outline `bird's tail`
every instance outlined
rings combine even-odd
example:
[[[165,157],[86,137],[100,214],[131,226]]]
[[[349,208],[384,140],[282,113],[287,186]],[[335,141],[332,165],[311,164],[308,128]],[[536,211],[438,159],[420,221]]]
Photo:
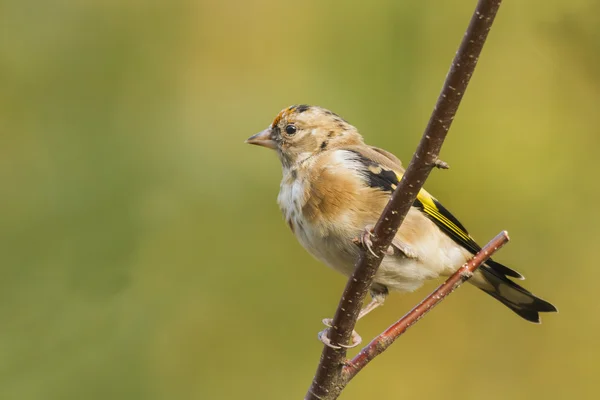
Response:
[[[470,282],[502,303],[524,319],[536,323],[541,323],[539,312],[556,312],[557,308],[550,303],[538,297],[512,281],[502,272],[508,268],[491,260],[489,260],[477,270]]]

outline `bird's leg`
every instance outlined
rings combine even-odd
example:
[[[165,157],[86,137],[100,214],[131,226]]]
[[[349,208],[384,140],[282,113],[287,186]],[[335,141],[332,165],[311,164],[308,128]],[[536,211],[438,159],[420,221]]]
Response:
[[[376,286],[371,288],[370,292],[371,300],[366,306],[362,308],[357,319],[359,320],[375,309],[383,305],[388,294],[387,288],[383,287]]]
[[[332,318],[327,318],[322,321],[328,328],[318,333],[319,340],[329,347],[336,349],[344,348],[349,349],[358,346],[362,341],[361,337],[354,329],[352,333],[351,344],[347,345],[339,344],[333,344],[328,335],[329,330],[332,326]],[[388,294],[387,288],[383,286],[375,285],[370,289],[371,301],[366,306],[361,309],[358,316],[357,321],[369,313],[383,304]]]

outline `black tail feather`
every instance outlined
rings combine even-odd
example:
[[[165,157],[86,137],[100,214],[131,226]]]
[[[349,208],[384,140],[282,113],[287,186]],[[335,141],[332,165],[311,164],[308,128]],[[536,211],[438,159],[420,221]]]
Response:
[[[503,275],[516,278],[521,280],[526,278],[524,278],[524,276],[517,271],[503,265],[494,261],[492,259],[488,259],[485,264],[490,268],[499,273]]]
[[[514,312],[526,320],[536,323],[540,323],[539,312],[556,312],[557,308],[550,303],[536,296],[522,287],[510,280],[495,267],[502,264],[495,263],[493,270],[488,265],[489,261],[479,269],[488,285],[476,285],[481,289],[504,304]]]

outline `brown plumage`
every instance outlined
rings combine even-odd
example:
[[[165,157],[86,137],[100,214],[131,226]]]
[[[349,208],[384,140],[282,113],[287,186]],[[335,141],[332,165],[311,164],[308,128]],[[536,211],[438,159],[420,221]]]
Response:
[[[320,107],[302,105],[289,107],[281,111],[266,130],[250,138],[247,142],[275,149],[283,167],[283,177],[278,198],[278,203],[289,226],[302,245],[314,256],[331,267],[347,275],[351,274],[358,250],[353,240],[362,235],[366,226],[375,224],[404,171],[398,158],[384,150],[366,145],[356,128],[337,115]],[[448,275],[454,272],[480,249],[461,223],[430,194],[422,190],[395,237],[388,255],[384,259],[375,278],[372,293],[381,304],[387,290],[414,291],[426,280]],[[509,277],[523,279],[519,273],[490,259],[477,272],[470,282],[500,301],[522,317],[533,322],[539,322],[539,312],[557,311],[553,305],[535,296],[512,281]]]

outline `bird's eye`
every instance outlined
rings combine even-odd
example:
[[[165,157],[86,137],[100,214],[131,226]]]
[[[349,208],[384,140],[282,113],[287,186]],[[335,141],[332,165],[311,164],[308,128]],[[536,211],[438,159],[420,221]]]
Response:
[[[289,135],[294,135],[297,131],[297,129],[295,125],[290,124],[285,127],[285,132]]]

